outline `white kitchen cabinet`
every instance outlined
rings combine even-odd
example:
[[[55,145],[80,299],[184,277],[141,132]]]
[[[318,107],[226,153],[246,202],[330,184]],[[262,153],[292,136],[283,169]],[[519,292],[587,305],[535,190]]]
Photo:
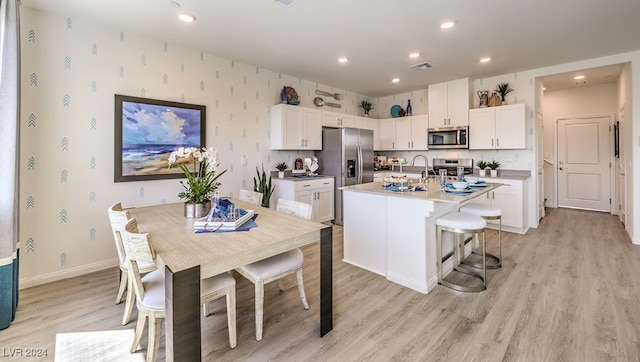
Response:
[[[380,119],[379,122],[379,150],[396,150],[395,146],[396,138],[396,133],[395,129],[396,123],[394,117],[389,119]]]
[[[519,104],[473,109],[469,111],[469,145],[470,149],[522,149],[526,148],[526,108],[524,103]]]
[[[355,116],[355,128],[373,130],[374,150],[380,150],[379,127],[379,123],[378,119],[374,119],[367,117]]]
[[[312,220],[319,222],[328,222],[334,219],[334,178],[326,177],[328,178],[307,179],[297,180],[293,178],[281,179],[273,179],[276,186],[274,193],[274,198],[276,200],[280,198],[294,200],[306,203],[311,204],[313,208],[312,215]]]
[[[467,126],[469,123],[469,105],[470,103],[469,78],[464,78],[441,83],[428,85],[428,99],[429,127],[434,128],[460,126]]]
[[[428,140],[427,131],[429,126],[428,115],[421,115],[417,116],[413,116],[400,118],[396,118],[396,139],[395,143],[398,150],[427,150],[428,146],[427,141]]]
[[[522,234],[526,233],[527,229],[525,221],[526,201],[524,180],[503,179],[495,178],[483,178],[486,182],[493,183],[503,183],[501,186],[473,200],[473,202],[483,203],[499,207],[502,211],[502,221],[503,231],[513,232]],[[497,229],[498,225],[498,220],[487,220],[487,224],[493,228]]]
[[[278,150],[318,150],[322,149],[322,136],[321,111],[319,110],[284,104],[279,104],[271,107],[271,149]]]
[[[403,117],[380,120],[380,150],[427,150],[427,130],[429,126],[428,119],[428,115],[420,115],[416,116]]]
[[[343,128],[351,128],[355,127],[355,116],[346,114],[328,111],[322,111],[322,126],[326,127]]]

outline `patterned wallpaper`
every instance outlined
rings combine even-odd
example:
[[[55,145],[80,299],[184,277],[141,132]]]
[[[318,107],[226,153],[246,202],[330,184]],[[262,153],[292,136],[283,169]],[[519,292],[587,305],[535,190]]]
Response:
[[[207,105],[207,145],[218,150],[221,167],[229,170],[221,179],[221,193],[232,196],[242,188],[252,188],[256,166],[264,165],[266,170],[272,171],[276,162],[285,161],[291,164],[296,157],[305,157],[310,153],[269,150],[270,106],[278,102],[280,91],[285,85],[294,87],[301,97],[301,106],[312,107],[315,89],[344,93],[341,112],[358,115],[360,101],[368,98],[354,93],[178,46],[158,40],[142,37],[117,29],[102,27],[79,19],[45,13],[22,7],[21,202],[21,288],[117,265],[115,249],[106,211],[110,205],[120,201],[126,208],[180,201],[176,197],[181,188],[178,180],[166,180],[114,183],[114,94],[119,94]],[[244,157],[247,161],[246,167],[240,162]]]

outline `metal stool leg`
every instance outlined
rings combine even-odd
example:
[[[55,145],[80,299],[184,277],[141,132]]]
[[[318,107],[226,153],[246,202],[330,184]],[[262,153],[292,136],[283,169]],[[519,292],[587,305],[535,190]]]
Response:
[[[485,230],[466,230],[452,229],[445,227],[437,226],[437,249],[438,283],[458,291],[467,292],[478,292],[486,289],[486,243]],[[482,285],[476,286],[471,286],[458,284],[444,280],[442,265],[442,234],[445,230],[459,235],[468,232],[472,232],[476,235],[482,232],[483,268],[483,274],[481,275],[473,271],[459,268],[461,260],[464,255],[464,238],[454,237],[455,240],[452,240],[452,245],[454,261],[453,271],[462,273],[478,279],[482,281]]]
[[[499,235],[499,256],[496,256],[490,253],[485,253],[485,259],[489,259],[490,264],[485,262],[481,263],[477,263],[467,260],[463,260],[461,264],[475,268],[482,268],[485,263],[487,269],[496,269],[501,268],[502,253],[501,240],[501,216],[493,217],[487,217],[481,216],[486,220],[499,220],[499,227],[498,231]],[[481,255],[475,251],[475,248],[472,248],[472,253],[477,255]]]

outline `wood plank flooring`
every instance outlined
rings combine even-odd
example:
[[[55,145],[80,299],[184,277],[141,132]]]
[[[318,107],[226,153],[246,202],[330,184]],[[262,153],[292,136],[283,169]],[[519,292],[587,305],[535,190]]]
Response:
[[[503,268],[488,271],[488,289],[480,293],[462,293],[440,286],[426,296],[390,282],[379,276],[342,262],[342,227],[334,226],[334,330],[323,338],[319,338],[319,250],[317,245],[305,248],[305,287],[311,310],[304,310],[298,295],[294,276],[286,279],[284,292],[280,293],[275,282],[265,287],[264,339],[260,342],[255,342],[253,285],[237,275],[237,309],[238,347],[229,349],[224,300],[217,300],[211,304],[212,315],[202,319],[203,361],[472,361],[640,361],[640,247],[632,245],[622,226],[614,216],[594,212],[565,209],[551,209],[538,228],[530,230],[527,235],[503,233]],[[49,356],[40,360],[53,360],[56,333],[107,330],[134,329],[135,319],[126,326],[120,325],[124,304],[114,305],[118,284],[118,271],[116,268],[22,290],[16,319],[9,328],[0,332],[2,361],[21,360],[6,356],[10,348],[48,348]],[[488,232],[489,249],[495,251],[497,233]],[[164,340],[160,348],[159,360],[164,360]]]

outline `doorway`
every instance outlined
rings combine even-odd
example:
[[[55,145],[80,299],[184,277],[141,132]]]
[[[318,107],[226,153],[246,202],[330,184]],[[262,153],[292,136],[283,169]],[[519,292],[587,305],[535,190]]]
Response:
[[[611,116],[595,116],[593,117],[567,118],[558,119],[557,126],[558,143],[557,182],[558,206],[562,207],[611,212],[611,173],[610,132]]]

